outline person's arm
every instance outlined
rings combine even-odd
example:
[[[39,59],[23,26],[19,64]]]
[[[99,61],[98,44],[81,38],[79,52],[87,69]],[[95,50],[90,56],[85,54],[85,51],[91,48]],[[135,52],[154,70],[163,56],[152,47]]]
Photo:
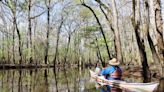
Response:
[[[108,67],[106,68],[101,71],[101,75],[105,75],[104,76],[109,74],[113,72],[113,68],[112,67]]]
[[[105,75],[104,76],[110,73],[110,67],[108,67],[106,68],[101,71],[101,75]]]

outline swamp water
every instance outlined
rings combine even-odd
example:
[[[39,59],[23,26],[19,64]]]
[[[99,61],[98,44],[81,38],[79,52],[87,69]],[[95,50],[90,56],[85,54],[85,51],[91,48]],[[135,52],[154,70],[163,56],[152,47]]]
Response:
[[[100,89],[96,89],[95,86],[95,84],[91,82],[90,81],[89,69],[85,69],[81,70],[77,69],[67,69],[66,72],[64,70],[60,69],[56,70],[56,73],[52,68],[48,69],[44,69],[44,68],[42,69],[34,69],[28,70],[30,69],[16,70],[0,70],[0,92],[100,92]],[[130,82],[142,82],[142,78],[127,77],[123,79]],[[128,91],[124,91],[122,92],[126,92]]]

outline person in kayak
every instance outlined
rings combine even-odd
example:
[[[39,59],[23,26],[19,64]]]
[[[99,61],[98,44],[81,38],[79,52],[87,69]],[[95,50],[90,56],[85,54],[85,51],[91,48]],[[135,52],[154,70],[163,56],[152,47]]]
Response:
[[[107,67],[102,69],[101,74],[101,75],[105,76],[106,79],[111,80],[121,80],[122,72],[121,68],[119,67],[120,63],[116,58],[112,58],[114,59],[108,61],[109,66]]]
[[[122,72],[121,68],[119,67],[120,63],[116,58],[112,58],[114,59],[108,61],[108,65],[110,65],[102,69],[101,74],[102,75],[107,79],[110,80],[121,80]],[[122,90],[118,88],[112,87],[108,85],[104,86],[103,86],[101,90],[101,92],[122,92]]]

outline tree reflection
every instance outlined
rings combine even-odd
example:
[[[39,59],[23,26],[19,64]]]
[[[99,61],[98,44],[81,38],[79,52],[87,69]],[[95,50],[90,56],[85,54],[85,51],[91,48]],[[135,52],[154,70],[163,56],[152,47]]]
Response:
[[[14,92],[14,81],[15,77],[14,79],[15,71],[13,71],[12,74],[12,80],[11,78],[12,82],[12,92]]]
[[[68,84],[68,80],[67,73],[65,72],[67,72],[64,66],[64,74],[66,82],[67,91],[70,92],[70,89]]]
[[[48,77],[48,72],[47,74],[48,70],[46,68],[44,74],[45,86],[45,92],[49,92],[48,86],[49,88]]]
[[[56,70],[54,69],[42,69],[20,70],[6,70],[0,71],[0,92],[97,92],[101,90],[97,89],[99,90],[96,90],[95,85],[89,82],[89,78],[90,78],[88,70],[86,69],[78,70],[80,69],[62,69],[56,68]],[[161,85],[159,86],[162,90],[163,86],[162,86],[163,81],[161,81]],[[138,81],[138,80],[134,80],[134,81]],[[139,80],[140,81],[138,82],[142,81],[143,80]]]
[[[22,71],[20,69],[19,73],[18,86],[18,92],[22,92]]]
[[[58,90],[58,83],[57,78],[56,69],[55,68],[53,69],[55,81],[56,92],[60,92]]]

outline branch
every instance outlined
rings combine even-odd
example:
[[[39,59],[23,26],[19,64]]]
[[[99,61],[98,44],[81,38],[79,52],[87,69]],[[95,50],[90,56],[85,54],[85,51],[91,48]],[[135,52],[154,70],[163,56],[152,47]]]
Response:
[[[29,18],[31,19],[35,19],[35,18],[40,16],[46,12],[47,11],[43,11],[43,12],[35,16]]]
[[[13,34],[3,30],[5,29],[3,28],[6,28],[2,25],[0,25],[0,32],[4,34],[4,35],[8,35],[7,34],[11,36],[13,36]]]
[[[112,10],[108,8],[105,4],[100,1],[102,0],[95,0],[98,4],[99,2],[99,5],[103,7],[105,9],[112,15]]]
[[[8,6],[6,3],[6,0],[5,1],[5,2],[1,1],[2,4],[6,6]]]

